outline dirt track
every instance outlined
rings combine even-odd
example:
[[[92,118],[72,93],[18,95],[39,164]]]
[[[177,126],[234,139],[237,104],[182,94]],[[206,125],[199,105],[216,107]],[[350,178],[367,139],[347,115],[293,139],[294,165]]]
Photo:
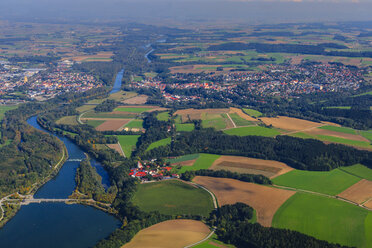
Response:
[[[237,202],[246,203],[255,209],[257,213],[257,221],[264,226],[271,226],[272,220],[275,213],[284,202],[296,192],[294,191],[284,190],[256,184],[244,182],[232,179],[196,176],[193,181],[205,187],[213,192],[217,198],[219,205],[233,204]]]

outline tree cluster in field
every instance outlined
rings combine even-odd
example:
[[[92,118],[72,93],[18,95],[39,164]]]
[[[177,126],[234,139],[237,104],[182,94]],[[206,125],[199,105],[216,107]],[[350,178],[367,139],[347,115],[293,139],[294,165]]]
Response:
[[[235,245],[238,248],[273,248],[277,247],[296,248],[300,247],[307,248],[319,247],[330,248],[338,248],[345,247],[337,244],[331,244],[325,241],[320,240],[295,231],[291,231],[286,229],[281,229],[270,227],[264,227],[257,223],[252,224],[253,210],[251,207],[243,203],[235,203],[237,204],[223,206],[212,212],[209,220],[210,224],[216,226],[216,234],[218,235],[218,239],[226,243]]]
[[[177,156],[198,153],[207,153],[229,155],[241,156],[280,161],[294,168],[302,170],[325,171],[331,170],[343,166],[350,166],[359,163],[361,163],[372,168],[372,152],[359,150],[348,146],[337,144],[325,144],[320,141],[312,139],[304,139],[287,136],[278,136],[273,138],[258,136],[242,136],[244,137],[226,135],[222,132],[217,132],[213,129],[201,129],[183,133],[176,135],[170,145],[160,147],[151,150],[144,155],[145,158]]]
[[[117,101],[109,99],[106,100],[96,106],[94,109],[97,112],[112,112],[115,108],[119,106],[119,103]]]
[[[217,171],[205,169],[200,169],[202,170],[191,171],[187,171],[181,174],[181,179],[188,181],[192,181],[192,179],[196,176],[205,176],[221,178],[229,178],[239,180],[245,182],[249,182],[259,184],[269,185],[272,184],[271,180],[265,176],[261,175],[249,174],[243,173],[239,173],[223,170],[219,170]]]
[[[101,176],[97,173],[95,168],[91,165],[88,159],[84,159],[80,164],[76,171],[75,179],[76,185],[76,189],[90,198],[92,198],[97,201],[101,202],[112,203],[116,196],[117,190],[116,186],[110,187],[107,192],[105,190],[101,182],[102,180]]]

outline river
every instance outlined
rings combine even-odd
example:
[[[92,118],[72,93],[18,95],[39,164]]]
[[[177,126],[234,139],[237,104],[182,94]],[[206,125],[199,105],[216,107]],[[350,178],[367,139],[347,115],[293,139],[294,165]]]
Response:
[[[93,246],[96,242],[106,237],[122,224],[121,222],[113,216],[92,207],[76,204],[70,205],[62,203],[33,203],[28,205],[22,206],[18,213],[0,230],[0,247],[4,247],[15,248],[19,247],[26,248],[84,248]],[[38,190],[34,196],[36,198],[66,198],[71,194],[75,187],[75,176],[76,170],[79,165],[79,161],[68,161],[71,159],[81,159],[85,158],[84,152],[75,144],[65,137],[61,137],[51,133],[41,127],[36,120],[36,115],[27,120],[28,124],[34,127],[57,137],[64,143],[67,149],[69,157],[60,170],[57,176],[49,181]],[[106,189],[110,186],[108,174],[101,165],[95,160],[90,161],[102,178],[102,182]],[[120,90],[124,69],[117,74],[113,90],[109,93],[114,93]]]
[[[156,50],[152,48],[152,44],[150,44],[152,43],[148,44],[144,47],[146,48],[150,48],[152,49],[145,54],[145,58],[146,58],[148,63],[151,63],[151,59],[148,57],[151,53],[155,51]],[[166,39],[159,39],[161,40],[157,40],[156,42],[161,43],[165,43],[166,41]]]

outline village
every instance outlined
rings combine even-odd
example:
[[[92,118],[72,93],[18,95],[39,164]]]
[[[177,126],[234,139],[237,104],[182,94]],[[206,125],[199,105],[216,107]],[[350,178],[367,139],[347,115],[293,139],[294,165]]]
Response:
[[[361,71],[338,63],[330,64],[304,64],[295,65],[277,65],[275,64],[268,66],[266,70],[260,71],[235,71],[222,74],[208,73],[177,73],[170,76],[170,80],[166,83],[157,78],[146,78],[143,80],[130,83],[130,87],[134,89],[147,88],[159,89],[166,101],[189,101],[201,98],[200,89],[204,90],[209,93],[218,92],[239,96],[243,93],[259,96],[279,96],[285,98],[296,97],[302,94],[309,94],[323,92],[338,92],[350,90],[354,91],[358,89],[363,81],[363,76]]]
[[[144,162],[138,161],[137,163],[137,167],[130,170],[129,176],[140,179],[143,182],[148,182],[156,180],[156,181],[163,180],[178,178],[179,178],[179,174],[172,173],[173,166],[172,168],[169,163],[165,164],[155,159],[153,159],[149,161],[142,161]]]

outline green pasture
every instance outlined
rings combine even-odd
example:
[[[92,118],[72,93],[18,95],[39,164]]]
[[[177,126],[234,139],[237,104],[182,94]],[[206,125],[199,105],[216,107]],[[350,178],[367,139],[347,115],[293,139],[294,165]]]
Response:
[[[188,154],[190,155],[186,155],[174,158],[167,159],[167,162],[172,163],[170,164],[176,163],[192,160],[196,159],[201,155],[199,154]]]
[[[272,128],[268,128],[259,126],[253,126],[249,127],[246,127],[234,128],[222,131],[225,133],[229,135],[243,136],[247,136],[251,135],[260,136],[272,137],[282,134],[277,130]]]
[[[273,183],[277,185],[316,192],[322,193],[330,195],[336,195],[342,192],[354,184],[361,180],[359,177],[354,176],[339,169],[335,169],[331,171],[308,171],[294,170],[284,174],[272,179]]]
[[[319,127],[319,129],[329,130],[332,131],[345,133],[350,134],[355,134],[355,135],[357,134],[355,130],[351,128],[342,127],[332,126],[321,126],[323,127]]]
[[[283,204],[274,215],[272,226],[277,228],[281,228],[293,230],[312,236],[319,239],[335,243],[339,243],[343,245],[359,247],[371,247],[372,243],[369,242],[372,236],[371,213],[367,210],[349,203],[335,199],[312,194],[300,193],[296,193]]]
[[[205,128],[214,128],[217,130],[225,129],[226,127],[226,122],[229,121],[227,115],[225,114],[215,114],[203,113],[202,116],[202,126]]]
[[[244,112],[250,116],[257,118],[258,117],[262,116],[262,113],[258,111],[253,109],[244,108],[242,109],[243,111]]]
[[[139,184],[137,192],[134,195],[132,199],[133,204],[137,206],[142,210],[147,212],[154,211],[158,211],[163,214],[174,215],[179,215],[186,214],[208,216],[213,209],[213,204],[212,199],[209,193],[202,189],[194,187],[186,183],[176,180],[165,180],[165,181],[143,184]]]
[[[99,112],[97,113],[93,111],[92,112],[88,112],[82,115],[81,118],[108,118],[121,119],[125,118],[126,119],[131,119],[135,117],[136,115],[136,113],[131,114],[125,113],[117,113],[113,114],[108,112]]]
[[[139,107],[119,107],[114,110],[115,111],[129,112],[132,113],[140,113],[151,110],[153,108]]]
[[[195,248],[222,248],[220,247],[227,248],[235,248],[235,246],[230,244],[226,244],[221,241],[219,241],[217,235],[215,234],[213,234],[209,239],[195,246],[192,247]]]
[[[125,125],[125,127],[130,128],[142,128],[143,126],[143,120],[133,120],[129,122]]]
[[[340,167],[339,169],[348,173],[356,176],[362,178],[372,181],[372,169],[369,168],[361,164],[357,164],[355,165],[344,167]]]
[[[86,124],[91,126],[95,128],[104,123],[106,121],[102,120],[88,120],[87,119]]]
[[[171,143],[171,137],[170,137],[156,141],[151,144],[150,145],[146,150],[147,151],[149,151],[153,149],[158,147],[167,145]]]
[[[195,162],[192,166],[184,166],[180,169],[179,169],[178,173],[183,173],[186,171],[193,171],[203,169],[207,169],[211,167],[215,160],[216,160],[221,156],[219,155],[211,154],[207,154],[201,153]]]
[[[372,131],[359,131],[360,135],[361,135],[366,138],[370,140],[372,143]]]
[[[1,105],[0,108],[0,121],[4,118],[5,112],[13,109],[15,109],[19,106],[9,106]]]
[[[175,124],[176,128],[176,130],[182,132],[180,131],[189,132],[194,130],[194,124],[188,123],[184,123],[186,124]]]
[[[230,114],[229,114],[231,118],[235,124],[235,125],[239,127],[241,126],[245,126],[252,125],[252,122],[244,119],[237,114],[236,113],[232,113]]]
[[[322,141],[326,141],[331,142],[343,144],[347,145],[360,147],[365,148],[372,148],[372,146],[370,142],[362,141],[351,140],[337,137],[322,135],[315,135],[316,139],[318,139]]]
[[[117,136],[119,143],[123,150],[126,157],[130,157],[132,153],[132,152],[136,146],[136,144],[140,136],[141,135],[117,135]]]
[[[159,121],[168,121],[169,117],[169,112],[162,112],[158,114],[156,115],[158,116],[156,116]]]

